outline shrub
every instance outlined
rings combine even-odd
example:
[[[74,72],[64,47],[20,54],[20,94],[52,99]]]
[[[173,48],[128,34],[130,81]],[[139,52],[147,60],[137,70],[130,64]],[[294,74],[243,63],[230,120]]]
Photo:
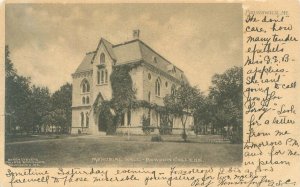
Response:
[[[159,142],[163,141],[161,136],[159,135],[154,135],[151,137],[151,141],[154,142]]]

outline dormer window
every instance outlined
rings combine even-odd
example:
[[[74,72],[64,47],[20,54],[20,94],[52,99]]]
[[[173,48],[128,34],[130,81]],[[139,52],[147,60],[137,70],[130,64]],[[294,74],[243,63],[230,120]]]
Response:
[[[100,58],[100,64],[105,64],[105,54],[103,53],[101,53]]]
[[[157,63],[157,58],[155,56],[153,59],[154,64],[155,63]]]

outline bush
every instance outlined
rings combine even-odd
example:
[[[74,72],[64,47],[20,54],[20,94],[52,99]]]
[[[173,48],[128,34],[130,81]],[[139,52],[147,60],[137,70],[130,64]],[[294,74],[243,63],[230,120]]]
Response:
[[[151,137],[151,141],[154,142],[159,142],[163,141],[161,136],[159,135],[154,135]]]

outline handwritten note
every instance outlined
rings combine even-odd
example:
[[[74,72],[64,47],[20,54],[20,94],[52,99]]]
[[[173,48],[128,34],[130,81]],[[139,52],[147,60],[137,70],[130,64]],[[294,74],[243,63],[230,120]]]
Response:
[[[300,157],[299,139],[295,139],[295,133],[288,129],[296,124],[296,108],[294,102],[290,97],[296,95],[297,80],[293,77],[296,60],[292,50],[299,41],[298,35],[295,35],[295,26],[291,21],[289,11],[255,11],[247,10],[244,19],[244,47],[245,51],[244,72],[244,114],[245,134],[246,134],[244,146],[244,165],[252,168],[256,176],[260,176],[275,172],[277,168],[285,169],[291,166],[293,157]],[[285,181],[291,182],[291,179],[281,179]]]

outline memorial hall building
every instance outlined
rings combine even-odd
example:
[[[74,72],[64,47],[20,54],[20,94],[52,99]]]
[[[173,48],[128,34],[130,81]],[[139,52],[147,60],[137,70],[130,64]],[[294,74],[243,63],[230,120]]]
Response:
[[[181,83],[189,83],[182,70],[177,67],[142,41],[139,38],[139,31],[135,31],[132,40],[117,44],[113,44],[103,38],[101,38],[95,50],[87,53],[78,67],[72,75],[73,82],[72,99],[72,126],[71,133],[75,134],[79,133],[96,134],[105,134],[106,130],[105,125],[101,124],[101,114],[94,111],[94,107],[95,102],[108,101],[112,99],[112,90],[111,86],[110,75],[114,69],[114,66],[119,66],[138,63],[138,66],[129,71],[131,77],[136,99],[148,102],[160,106],[164,105],[163,99],[167,94],[171,94],[179,87]],[[148,116],[150,120],[150,126],[159,129],[161,121],[160,118],[161,113],[142,107],[138,109],[127,111],[121,121],[117,126],[116,133],[125,133],[129,131],[133,134],[143,134],[142,126],[143,116]],[[172,120],[172,133],[177,134],[182,133],[182,124],[179,118],[174,117]],[[187,130],[193,126],[193,117],[189,116],[186,124]]]

